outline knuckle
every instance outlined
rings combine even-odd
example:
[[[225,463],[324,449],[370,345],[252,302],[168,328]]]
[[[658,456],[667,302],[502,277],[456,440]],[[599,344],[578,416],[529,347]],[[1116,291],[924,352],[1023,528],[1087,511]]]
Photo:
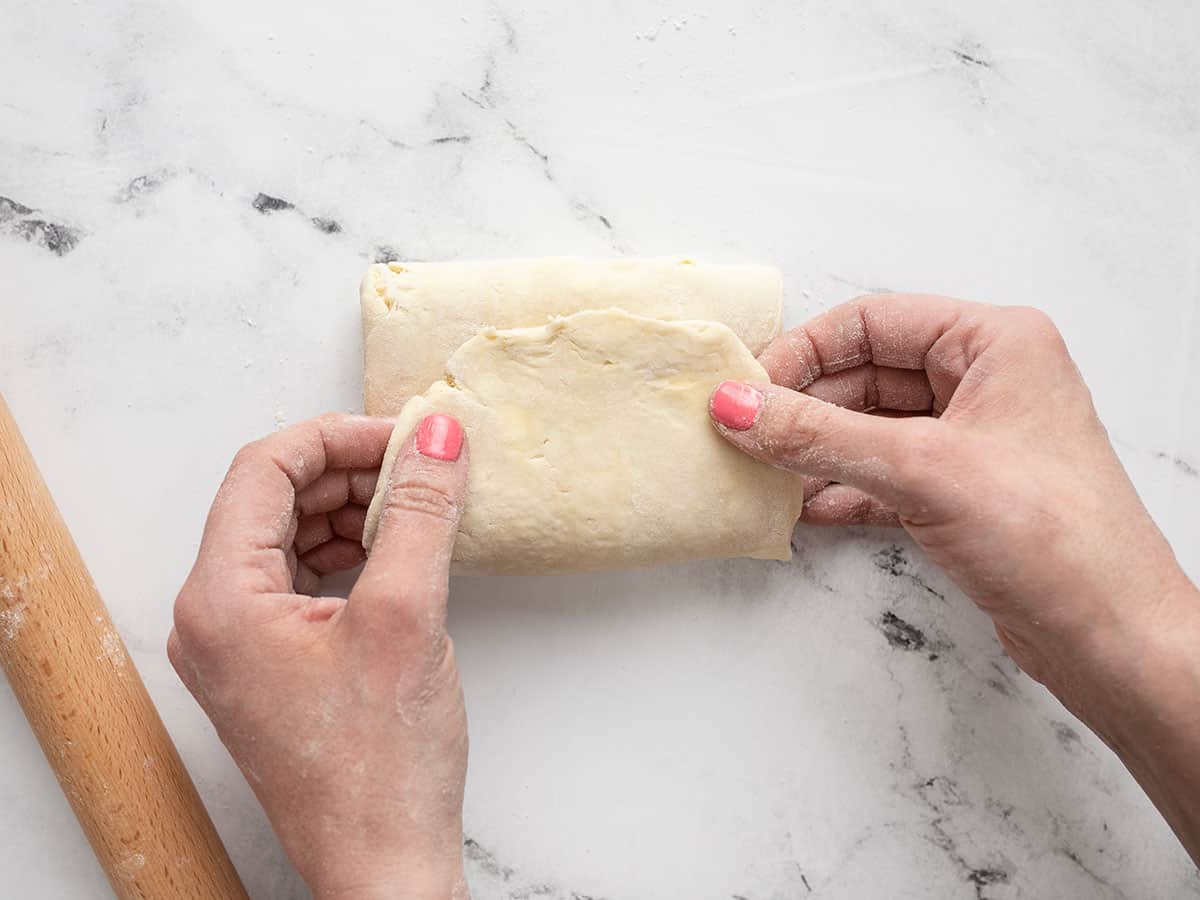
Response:
[[[346,414],[333,411],[320,414],[311,421],[319,430],[334,429],[345,423],[351,417]]]
[[[442,628],[437,611],[444,600],[444,593],[418,576],[407,577],[402,575],[368,580],[365,584],[360,581],[358,604],[352,596],[349,606],[353,615],[363,617],[369,624],[368,632],[388,647],[390,652],[395,651],[398,641],[405,657],[414,657],[424,653]],[[370,599],[369,603],[361,602]]]
[[[178,676],[188,690],[199,700],[203,703],[206,698],[202,687],[204,680],[194,658],[185,649],[177,630],[173,630],[167,641],[167,653],[169,661]]]
[[[1052,348],[1066,347],[1061,334],[1051,317],[1043,310],[1033,307],[1024,306],[1010,308],[1008,315],[1015,329],[1025,341],[1033,341]]]
[[[178,596],[174,606],[174,624],[177,637],[177,652],[182,653],[185,649],[203,651],[215,645],[220,638],[220,629],[216,627],[204,601],[197,592],[185,586]]]
[[[244,445],[236,452],[230,466],[230,472],[232,473],[257,464],[262,458],[264,451],[265,438],[261,438]]]
[[[334,411],[327,411],[314,417],[313,421],[318,424],[338,424],[346,418],[345,414]]]
[[[433,643],[431,637],[435,632],[435,624],[430,611],[434,601],[433,592],[413,584],[398,589],[393,595],[389,606],[388,615],[396,635],[405,645],[408,654],[412,655],[422,652]]]
[[[173,629],[168,638],[166,649],[168,660],[176,671],[179,672],[183,669],[184,654],[181,640],[177,630]]]
[[[401,478],[393,484],[387,495],[383,512],[384,516],[416,515],[447,522],[454,522],[459,516],[459,503],[447,488],[429,479],[416,476]]]

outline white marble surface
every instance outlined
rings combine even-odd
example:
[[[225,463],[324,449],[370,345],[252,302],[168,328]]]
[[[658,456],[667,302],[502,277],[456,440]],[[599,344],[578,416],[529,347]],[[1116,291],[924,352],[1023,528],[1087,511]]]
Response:
[[[423,3],[346,0],[337,4],[6,0],[0,13],[0,196],[0,289],[0,386],[16,413],[139,666],[255,898],[306,897],[242,779],[164,658],[171,602],[195,551],[201,520],[228,459],[241,443],[290,421],[361,402],[356,286],[364,265],[381,254],[429,258],[548,254],[663,254],[775,262],[785,271],[791,324],[869,288],[919,289],[1047,308],[1063,329],[1136,483],[1193,576],[1200,575],[1200,276],[1200,66],[1194,57],[1200,10],[1194,2],[790,2]],[[600,577],[456,581],[451,612],[468,697],[473,743],[466,818],[476,899],[1109,898],[1200,898],[1200,880],[1165,825],[1105,748],[1003,657],[985,619],[898,533],[800,531],[793,563],[722,562]],[[108,897],[102,878],[6,686],[0,690],[0,893],[21,898]],[[295,208],[260,212],[259,193]]]

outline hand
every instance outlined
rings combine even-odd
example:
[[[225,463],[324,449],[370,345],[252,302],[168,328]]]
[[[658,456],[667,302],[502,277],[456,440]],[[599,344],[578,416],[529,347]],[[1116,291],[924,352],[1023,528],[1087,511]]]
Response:
[[[760,358],[775,385],[722,385],[712,396],[712,413],[724,437],[756,459],[804,474],[809,494],[802,519],[815,524],[900,524],[993,621],[1000,640],[1012,658],[1114,746],[1200,859],[1200,728],[1191,709],[1200,690],[1200,598],[1133,489],[1094,410],[1091,397],[1056,328],[1043,313],[1027,308],[1000,308],[936,297],[882,294],[851,301],[778,338]],[[1157,748],[1149,736],[1165,727]]]
[[[291,859],[318,898],[464,898],[461,815],[468,746],[465,710],[451,641],[445,630],[449,559],[465,493],[467,455],[458,423],[446,417],[429,417],[397,461],[374,550],[349,599],[306,596],[318,587],[318,577],[362,562],[361,529],[393,423],[384,420],[333,415],[305,422],[249,445],[238,453],[213,503],[195,565],[177,599],[168,652],[175,669],[209,716],[258,797]]]
[[[773,342],[760,359],[774,383],[747,393],[756,417],[746,429],[717,424],[725,438],[758,459],[808,476],[804,520],[816,524],[902,524],[921,546],[994,621],[1001,641],[1021,667],[1040,680],[1059,686],[1070,682],[1062,650],[1098,640],[1130,618],[1169,618],[1174,612],[1165,603],[1186,581],[1167,543],[1148,516],[1111,447],[1081,377],[1052,321],[1034,309],[993,307],[936,297],[879,295],[844,304]],[[714,396],[714,411],[719,412],[727,389]]]

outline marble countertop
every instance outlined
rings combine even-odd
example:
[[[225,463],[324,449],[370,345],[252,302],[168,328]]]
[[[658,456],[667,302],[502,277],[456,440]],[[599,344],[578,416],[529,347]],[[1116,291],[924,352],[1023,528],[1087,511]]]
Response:
[[[920,290],[1047,308],[1063,330],[1136,484],[1193,577],[1200,576],[1200,122],[1199,7],[1191,2],[792,2],[420,3],[355,0],[324,6],[257,0],[210,3],[8,1],[0,21],[0,382],[147,683],[253,896],[306,897],[242,778],[164,657],[173,597],[192,561],[203,516],[230,456],[246,440],[313,414],[360,405],[357,280],[376,259],[683,253],[717,261],[771,261],[784,269],[790,325],[868,289]],[[1200,879],[1166,826],[1107,749],[1003,656],[987,622],[900,533],[799,530],[792,563],[729,561],[592,577],[455,581],[451,619],[467,692],[473,742],[466,814],[470,876],[477,900],[740,900],[799,898],[1200,898]],[[0,691],[0,864],[7,897],[100,898],[110,895],[6,684]]]

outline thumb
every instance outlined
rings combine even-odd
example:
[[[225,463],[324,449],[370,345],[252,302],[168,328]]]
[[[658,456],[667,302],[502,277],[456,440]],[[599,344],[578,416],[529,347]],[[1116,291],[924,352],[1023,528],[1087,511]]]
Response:
[[[776,385],[753,386],[727,380],[715,390],[710,400],[710,412],[718,430],[726,439],[752,457],[776,467],[855,487],[879,500],[902,515],[929,507],[936,485],[924,452],[939,438],[937,421],[924,417],[888,418],[852,411]]]
[[[347,602],[347,614],[351,621],[362,623],[373,632],[388,636],[420,626],[423,635],[430,626],[444,623],[450,563],[467,487],[468,456],[462,427],[455,418],[441,414],[427,415],[402,445],[390,473],[384,468],[380,477],[389,481],[369,559]]]

